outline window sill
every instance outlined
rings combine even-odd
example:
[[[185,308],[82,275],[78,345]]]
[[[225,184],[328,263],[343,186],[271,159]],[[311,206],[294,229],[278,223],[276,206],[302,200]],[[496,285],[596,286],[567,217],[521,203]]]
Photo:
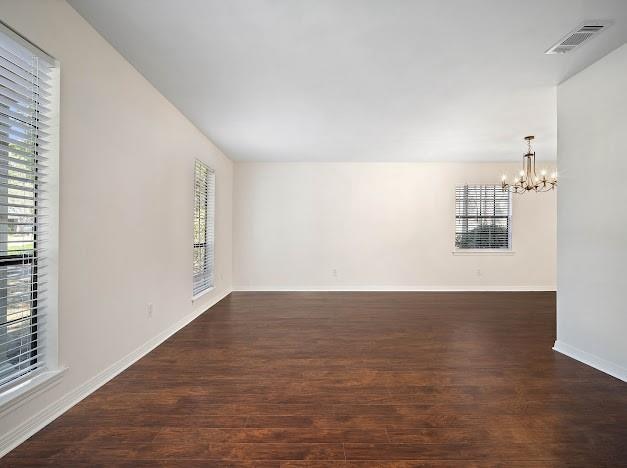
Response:
[[[212,292],[215,288],[215,286],[212,286],[201,292],[193,296],[192,297],[192,302],[193,302],[199,299],[208,293]]]
[[[506,249],[469,249],[465,250],[455,250],[451,253],[456,256],[510,256],[515,255],[515,251]]]
[[[62,368],[55,370],[42,372],[0,393],[0,417],[13,410],[19,407],[36,396],[40,394],[59,383],[68,368]]]

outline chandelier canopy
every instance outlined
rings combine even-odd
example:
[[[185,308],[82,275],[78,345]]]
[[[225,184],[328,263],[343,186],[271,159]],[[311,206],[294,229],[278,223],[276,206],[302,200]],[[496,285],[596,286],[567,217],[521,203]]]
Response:
[[[514,193],[525,193],[529,191],[542,192],[553,190],[557,184],[557,174],[555,171],[548,177],[546,170],[542,170],[539,176],[536,174],[535,153],[530,146],[535,136],[527,136],[523,139],[527,142],[527,152],[523,156],[523,167],[517,176],[516,175],[510,184],[506,175],[502,175],[502,190]]]

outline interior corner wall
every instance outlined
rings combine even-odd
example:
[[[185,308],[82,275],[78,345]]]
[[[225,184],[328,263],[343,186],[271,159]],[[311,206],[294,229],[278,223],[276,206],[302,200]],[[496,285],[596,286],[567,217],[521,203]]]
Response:
[[[235,165],[234,198],[234,289],[246,290],[555,290],[556,262],[556,192],[513,195],[513,255],[453,255],[455,224],[455,185],[499,183],[502,173],[516,174],[521,163],[239,163]],[[553,169],[554,162],[545,165]]]
[[[117,363],[222,297],[232,289],[232,188],[233,164],[76,12],[66,2],[58,0],[2,0],[0,20],[60,61],[61,71],[60,128],[60,169],[59,332],[60,363],[68,368],[59,383],[0,416],[0,439],[3,443],[18,427],[34,428],[43,411],[92,382]],[[216,170],[216,288],[196,302],[192,302],[192,262],[193,170],[195,157],[204,161]],[[155,305],[152,317],[147,314],[148,303]]]
[[[627,307],[625,299],[627,292],[627,193],[623,186],[627,172],[627,44],[619,48],[565,82],[558,87],[558,162],[561,176],[558,197],[558,286],[557,337],[555,349],[627,381]]]

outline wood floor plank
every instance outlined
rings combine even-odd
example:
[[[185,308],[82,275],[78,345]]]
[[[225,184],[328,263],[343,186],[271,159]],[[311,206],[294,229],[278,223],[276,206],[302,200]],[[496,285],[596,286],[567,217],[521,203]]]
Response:
[[[539,467],[627,466],[627,384],[552,351],[555,334],[555,293],[270,293],[234,293],[0,460],[0,466],[123,467],[165,466],[206,467],[392,467]]]

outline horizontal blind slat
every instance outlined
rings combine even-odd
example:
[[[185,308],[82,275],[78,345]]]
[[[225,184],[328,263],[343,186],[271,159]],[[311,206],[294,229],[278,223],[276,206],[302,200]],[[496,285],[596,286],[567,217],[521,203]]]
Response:
[[[11,374],[7,376],[0,379],[0,387],[12,381],[16,382],[23,378],[30,375],[34,372],[41,368],[43,368],[44,364],[43,362],[36,362],[22,369],[17,370]]]
[[[51,136],[42,129],[36,122],[31,123],[18,120],[2,114],[0,107],[0,131],[5,132],[10,131],[14,133],[18,133],[21,135],[32,135],[38,137],[39,140]]]

